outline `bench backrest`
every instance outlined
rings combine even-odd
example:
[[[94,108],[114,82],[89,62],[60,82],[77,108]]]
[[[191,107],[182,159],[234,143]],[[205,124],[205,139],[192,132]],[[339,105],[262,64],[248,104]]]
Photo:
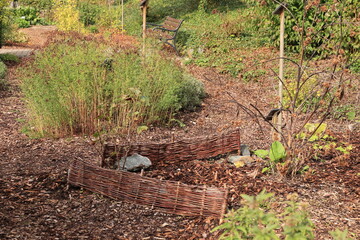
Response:
[[[183,21],[184,20],[173,19],[175,18],[170,17],[166,17],[166,18],[162,26],[164,28],[171,30],[178,30],[181,25]]]

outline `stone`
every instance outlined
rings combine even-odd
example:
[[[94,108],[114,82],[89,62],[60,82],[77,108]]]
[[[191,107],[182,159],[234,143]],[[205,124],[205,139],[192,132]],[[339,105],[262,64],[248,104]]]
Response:
[[[243,144],[241,144],[240,147],[241,155],[244,156],[250,156],[251,154],[249,149],[247,145]]]
[[[237,168],[242,167],[246,165],[251,165],[256,161],[250,156],[246,156],[232,155],[228,157],[228,162],[233,163]]]
[[[1,48],[0,50],[0,54],[11,54],[21,58],[23,57],[27,57],[31,55],[31,54],[34,50],[35,49],[25,48],[16,48],[18,49],[12,48]]]
[[[142,156],[136,153],[132,155],[127,157],[126,160],[126,162],[124,157],[120,159],[120,161],[116,163],[117,170],[118,169],[122,170],[124,165],[124,170],[129,171],[138,171],[142,169],[146,169],[150,167],[152,164],[149,158]],[[124,163],[124,161],[125,162],[125,166]]]

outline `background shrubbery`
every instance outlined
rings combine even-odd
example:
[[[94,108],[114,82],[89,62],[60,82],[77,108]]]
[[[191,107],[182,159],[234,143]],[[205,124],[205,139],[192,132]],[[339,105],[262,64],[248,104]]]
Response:
[[[9,12],[6,8],[6,7],[8,3],[7,1],[1,1],[0,4],[0,47],[2,47],[6,39],[6,37],[9,33],[10,29],[10,25]]]
[[[33,7],[27,6],[20,6],[20,7],[13,9],[11,9],[12,18],[14,23],[20,28],[26,28],[31,26],[32,25],[48,25],[48,23],[44,18],[40,17],[40,13],[39,9]]]
[[[277,46],[279,42],[279,16],[271,14],[278,4],[275,0],[244,0],[240,1],[228,0],[215,1],[209,0],[182,0],[176,1],[152,0],[148,14],[148,20],[154,22],[161,22],[165,16],[171,16],[185,20],[180,32],[178,43],[182,52],[192,58],[192,62],[202,66],[215,67],[224,72],[230,73],[235,76],[244,71],[244,66],[238,59],[237,50],[245,48],[256,48],[264,46]],[[325,58],[337,51],[340,43],[342,46],[342,54],[347,60],[349,67],[355,71],[359,71],[359,64],[360,36],[358,24],[359,20],[358,0],[334,1],[309,1],[305,7],[303,1],[289,0],[287,4],[291,13],[286,12],[286,31],[285,45],[288,52],[299,53],[302,47],[306,47],[305,52],[308,58],[314,56]],[[136,6],[130,14],[138,14]],[[124,16],[128,18],[129,14]]]
[[[1,61],[0,62],[0,79],[4,79],[6,75],[7,69],[5,64]]]
[[[8,88],[8,84],[5,78],[6,77],[7,69],[6,65],[0,60],[0,91],[6,90]]]
[[[185,73],[173,63],[154,53],[147,56],[145,60],[136,53],[113,48],[107,45],[93,41],[79,40],[69,37],[60,39],[66,43],[55,43],[44,50],[36,54],[34,62],[28,65],[23,73],[23,89],[30,112],[30,119],[36,131],[42,134],[59,135],[79,133],[89,134],[102,130],[112,130],[119,133],[124,129],[134,128],[140,124],[151,124],[165,122],[173,116],[179,109],[191,108],[199,104],[203,93],[202,85]]]

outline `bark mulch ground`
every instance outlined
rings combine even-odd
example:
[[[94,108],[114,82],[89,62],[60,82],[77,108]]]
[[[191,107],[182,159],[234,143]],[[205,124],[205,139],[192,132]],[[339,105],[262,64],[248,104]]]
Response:
[[[209,231],[218,224],[218,220],[207,218],[170,215],[155,211],[150,208],[113,200],[106,197],[67,185],[67,171],[70,161],[77,158],[95,162],[100,160],[98,148],[85,138],[77,136],[55,139],[46,138],[32,139],[26,136],[27,129],[24,124],[26,117],[26,110],[19,86],[19,81],[13,73],[16,66],[11,66],[10,71],[10,90],[0,91],[0,239],[216,239],[217,235]],[[274,192],[279,200],[284,199],[288,193],[297,193],[301,201],[308,202],[310,215],[316,226],[316,239],[329,239],[328,230],[348,228],[351,232],[360,234],[360,197],[360,163],[360,133],[354,131],[350,139],[337,122],[333,122],[335,134],[339,141],[349,141],[354,147],[350,157],[343,159],[333,156],[323,161],[308,160],[308,164],[312,171],[290,180],[260,173],[263,162],[240,168],[234,167],[221,158],[168,164],[160,163],[145,172],[145,176],[178,181],[189,184],[203,184],[222,187],[226,185],[230,191],[228,202],[229,208],[239,207],[240,194],[256,194],[265,188],[270,192]],[[238,126],[242,133],[242,142],[249,145],[251,149],[268,146],[268,129],[264,129],[265,133],[261,133],[252,119],[242,112],[237,114],[236,106],[229,103],[230,97],[223,91],[230,91],[235,98],[244,103],[254,102],[262,112],[271,109],[273,90],[269,81],[244,83],[216,73],[210,69],[199,68],[192,66],[189,71],[204,82],[208,95],[199,111],[183,114],[178,118],[187,126],[182,128],[176,126],[163,128],[153,127],[136,140],[163,142],[171,139],[173,135],[179,139],[210,135]],[[219,85],[205,79],[218,79],[227,84]]]

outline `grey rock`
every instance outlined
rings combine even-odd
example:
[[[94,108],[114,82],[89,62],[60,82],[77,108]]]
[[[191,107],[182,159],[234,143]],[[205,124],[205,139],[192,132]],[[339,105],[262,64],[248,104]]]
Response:
[[[246,165],[251,165],[256,161],[250,156],[246,156],[232,155],[228,157],[227,161],[233,164],[237,167],[242,167]]]
[[[12,48],[4,48],[0,49],[0,54],[11,54],[21,58],[29,56],[34,50],[35,49],[25,48],[20,48],[16,49]]]
[[[127,157],[125,162],[125,159],[124,157],[120,159],[120,161],[116,163],[117,170],[118,169],[123,169],[123,165],[124,166],[124,170],[131,171],[138,171],[142,169],[146,169],[150,167],[152,164],[149,158],[142,156],[136,153],[132,155]]]
[[[243,144],[242,143],[240,147],[241,153],[241,155],[244,156],[248,156],[252,155],[250,153],[250,151],[247,145]]]

